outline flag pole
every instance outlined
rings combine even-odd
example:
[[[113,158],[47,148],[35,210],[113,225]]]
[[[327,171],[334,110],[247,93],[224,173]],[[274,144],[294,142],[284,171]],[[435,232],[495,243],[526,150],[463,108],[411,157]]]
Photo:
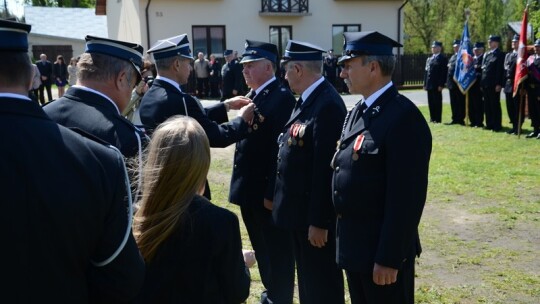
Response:
[[[468,126],[470,125],[469,118],[469,90],[468,90],[465,95],[466,99],[465,100],[465,116],[466,122],[465,120],[465,125]]]
[[[470,85],[466,92],[465,97],[465,116],[466,122],[465,120],[465,125],[468,126],[470,125],[469,112],[469,95]],[[470,9],[468,8],[465,9],[466,22],[468,25],[468,22],[470,14]]]
[[[525,88],[521,87],[519,93],[518,109],[519,113],[518,111],[517,131],[518,139],[520,138],[522,125],[522,117],[523,107],[524,101],[523,103],[524,95],[523,93],[524,89]]]

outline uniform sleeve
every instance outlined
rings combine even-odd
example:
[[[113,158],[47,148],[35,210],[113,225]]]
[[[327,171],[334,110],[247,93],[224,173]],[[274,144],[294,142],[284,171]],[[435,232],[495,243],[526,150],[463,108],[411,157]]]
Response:
[[[288,95],[282,94],[278,107],[274,112],[276,115],[272,120],[271,133],[270,138],[275,139],[271,141],[272,145],[270,149],[271,151],[271,155],[278,155],[279,151],[279,147],[277,140],[285,125],[290,117],[292,111],[296,100],[293,95],[288,91],[287,94]],[[265,194],[265,198],[271,201],[273,201],[274,194],[275,190],[276,174],[277,168],[277,163],[278,162],[274,161],[267,165],[267,171],[266,175],[268,178],[268,182],[266,186]]]
[[[410,252],[416,241],[417,230],[425,202],[428,182],[428,173],[432,139],[428,126],[420,113],[412,109],[400,116],[394,125],[390,127],[384,144],[386,149],[385,153],[386,163],[386,184],[384,208],[384,220],[380,229],[380,236],[375,258],[375,262],[382,265],[398,269]]]
[[[248,124],[240,117],[237,117],[229,122],[228,123],[220,124],[212,120],[207,116],[205,111],[200,107],[194,99],[185,97],[186,104],[189,116],[195,119],[204,129],[209,140],[211,147],[225,147],[242,139],[247,135]]]
[[[143,283],[144,277],[144,261],[138,249],[132,233],[131,227],[129,227],[129,233],[127,241],[125,245],[117,256],[108,264],[104,266],[98,266],[90,265],[88,278],[89,294],[93,302],[107,301],[113,303],[126,302],[132,299],[137,294]],[[125,237],[128,226],[127,194],[127,188],[125,182],[125,170],[119,155],[117,165],[107,169],[111,177],[110,182],[116,185],[112,187],[115,191],[111,197],[110,207],[101,237],[100,243],[92,257],[93,262],[101,262],[112,256],[113,254],[120,246]]]
[[[346,113],[345,106],[341,107],[334,103],[330,103],[322,109],[315,118],[313,133],[313,149],[312,153],[313,157],[310,196],[308,215],[308,223],[317,227],[327,229],[334,220],[335,214],[333,209],[331,189],[332,174],[333,172],[330,163],[335,151],[336,142],[339,138]]]
[[[504,86],[505,82],[505,77],[504,64],[505,54],[501,52],[498,57],[497,62],[496,71],[497,75],[496,82],[497,85]]]
[[[214,121],[219,124],[222,123],[228,122],[228,117],[224,102],[220,102],[216,104],[205,108],[205,111],[208,117],[213,121]]]
[[[224,246],[223,251],[220,255],[218,279],[223,292],[224,303],[242,303],[249,297],[250,281],[250,274],[248,269],[245,264],[243,257],[238,218],[233,213],[228,213],[223,222],[225,227],[220,227],[220,236],[222,236]]]

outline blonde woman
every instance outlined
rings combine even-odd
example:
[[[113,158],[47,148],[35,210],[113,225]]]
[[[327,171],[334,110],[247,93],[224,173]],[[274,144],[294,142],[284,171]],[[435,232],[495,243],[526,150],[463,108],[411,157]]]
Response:
[[[245,263],[242,253],[238,218],[232,212],[214,205],[202,196],[210,163],[210,151],[208,139],[202,127],[192,118],[185,116],[173,116],[157,128],[148,147],[148,153],[143,172],[143,187],[141,203],[135,217],[134,232],[138,246],[147,264],[145,282],[136,302],[143,303],[240,303],[245,301],[249,294],[250,279],[247,264],[253,264],[253,255],[249,253]]]
[[[69,74],[68,81],[69,86],[72,86],[76,84],[77,80],[77,69],[78,71],[77,64],[77,58],[73,57],[72,57],[70,61],[70,63],[67,68],[68,76]]]

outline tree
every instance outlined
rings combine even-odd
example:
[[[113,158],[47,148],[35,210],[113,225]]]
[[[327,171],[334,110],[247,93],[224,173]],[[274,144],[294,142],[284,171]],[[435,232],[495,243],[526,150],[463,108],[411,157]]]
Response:
[[[96,0],[25,0],[25,3],[34,6],[57,7],[74,7],[87,8],[91,8],[95,7],[96,3]]]
[[[469,25],[472,41],[487,41],[489,35],[494,34],[504,36],[506,32],[506,25],[508,21],[516,21],[521,19],[524,4],[524,0],[410,0],[404,9],[404,29],[405,33],[404,48],[406,53],[428,53],[433,40],[442,41],[444,46],[450,46],[454,39],[460,38],[465,20],[464,10],[468,7],[471,11]]]

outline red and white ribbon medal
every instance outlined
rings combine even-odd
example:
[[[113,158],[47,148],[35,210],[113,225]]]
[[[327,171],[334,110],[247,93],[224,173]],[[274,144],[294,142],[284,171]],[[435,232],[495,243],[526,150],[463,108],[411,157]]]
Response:
[[[356,139],[354,143],[353,150],[352,159],[356,162],[359,158],[358,152],[362,146],[362,144],[365,138],[364,135],[360,134]]]

